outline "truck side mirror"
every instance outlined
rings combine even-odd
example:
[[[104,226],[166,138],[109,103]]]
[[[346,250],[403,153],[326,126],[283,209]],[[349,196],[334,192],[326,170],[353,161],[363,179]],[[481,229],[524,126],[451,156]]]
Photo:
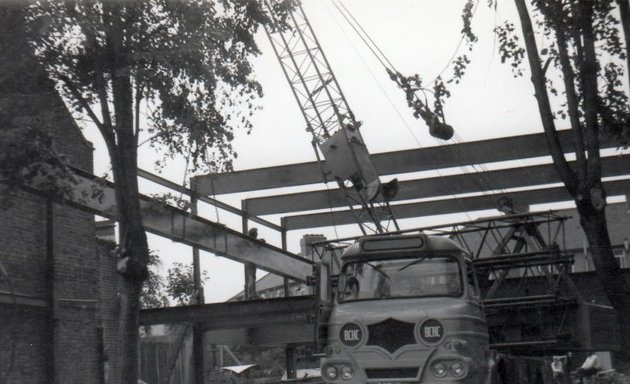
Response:
[[[328,322],[333,304],[331,284],[331,271],[330,264],[324,262],[320,262],[315,265],[314,274],[316,276],[315,293],[316,305],[315,309],[316,319],[314,326],[315,336],[315,342],[319,349],[323,348],[327,340],[327,334]]]

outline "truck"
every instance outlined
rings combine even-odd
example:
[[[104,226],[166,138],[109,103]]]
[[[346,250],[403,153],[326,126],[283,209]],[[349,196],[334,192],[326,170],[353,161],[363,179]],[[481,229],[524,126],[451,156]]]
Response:
[[[327,341],[321,367],[322,377],[328,382],[358,383],[377,382],[420,382],[424,383],[457,381],[465,383],[485,383],[491,371],[493,359],[490,355],[488,329],[480,298],[480,291],[473,269],[471,257],[454,241],[441,236],[428,236],[421,233],[413,235],[371,236],[362,237],[344,251],[334,302],[327,324]]]

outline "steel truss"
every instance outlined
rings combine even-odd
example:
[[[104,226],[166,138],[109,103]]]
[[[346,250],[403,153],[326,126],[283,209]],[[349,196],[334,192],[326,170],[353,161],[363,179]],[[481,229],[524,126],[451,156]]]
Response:
[[[574,335],[575,321],[580,295],[570,277],[573,255],[565,251],[565,234],[564,225],[567,218],[551,212],[527,213],[495,217],[453,226],[447,234],[472,255],[472,260],[481,288],[482,300],[489,324],[490,342],[495,348],[526,353],[577,348]]]

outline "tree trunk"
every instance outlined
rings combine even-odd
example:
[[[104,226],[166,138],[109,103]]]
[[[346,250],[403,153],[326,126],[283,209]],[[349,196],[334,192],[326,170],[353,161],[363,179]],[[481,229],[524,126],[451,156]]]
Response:
[[[136,146],[124,147],[118,150],[120,155],[117,163],[119,168],[114,170],[117,197],[120,219],[120,259],[118,265],[118,270],[121,274],[120,295],[119,330],[120,354],[120,378],[119,383],[130,384],[136,384],[139,374],[137,361],[139,336],[138,329],[138,321],[140,305],[140,298],[143,282],[148,275],[147,267],[148,257],[148,244],[141,216],[137,179]]]
[[[103,2],[103,20],[106,32],[105,52],[107,57],[106,68],[111,75],[111,85],[114,113],[116,144],[114,151],[110,155],[112,163],[118,208],[120,239],[120,259],[117,266],[122,277],[120,285],[119,339],[120,347],[119,362],[120,376],[117,383],[126,384],[136,384],[139,377],[138,360],[140,297],[144,280],[148,279],[148,243],[142,220],[137,177],[137,138],[134,131],[133,96],[133,89],[129,67],[129,53],[124,44],[125,39],[123,35],[125,31],[122,14],[126,3],[110,2]]]
[[[581,225],[587,238],[598,278],[611,304],[617,311],[622,333],[621,338],[621,346],[625,359],[629,358],[630,344],[630,290],[621,270],[613,254],[606,221],[604,208],[598,210],[588,201],[576,201]]]

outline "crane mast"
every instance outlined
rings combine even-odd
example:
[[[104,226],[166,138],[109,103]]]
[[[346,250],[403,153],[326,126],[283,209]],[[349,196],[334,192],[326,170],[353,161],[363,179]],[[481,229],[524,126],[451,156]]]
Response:
[[[359,130],[361,123],[357,121],[347,101],[313,30],[301,6],[297,5],[285,20],[279,20],[275,14],[270,0],[264,0],[272,23],[265,29],[277,58],[307,125],[307,129],[312,135],[312,142],[326,182],[331,178],[337,182],[363,233],[377,233],[386,232],[390,223],[399,229],[391,210],[389,202],[394,196],[396,188],[395,181],[382,186]],[[322,155],[326,163],[321,162]]]

